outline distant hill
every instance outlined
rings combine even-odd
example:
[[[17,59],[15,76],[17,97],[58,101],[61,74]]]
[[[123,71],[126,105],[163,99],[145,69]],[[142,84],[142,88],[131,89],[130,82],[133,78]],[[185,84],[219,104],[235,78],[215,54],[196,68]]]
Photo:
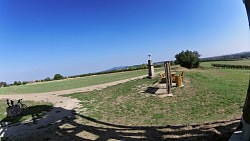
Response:
[[[116,71],[128,69],[129,66],[120,66],[118,67],[114,67],[104,71],[102,72],[108,72],[116,70]]]
[[[248,52],[244,52],[232,54],[219,56],[205,58],[201,58],[201,61],[219,61],[230,60],[234,60],[249,59],[250,57],[250,51],[246,51]]]
[[[208,61],[224,61],[228,60],[229,61],[233,60],[250,59],[250,51],[245,52],[237,53],[233,54],[217,56],[213,57],[201,58],[201,61],[205,62]],[[107,70],[101,72],[107,72],[116,71],[127,70],[131,67],[136,68],[138,68],[142,65],[134,65],[130,66],[124,66],[114,67]],[[158,62],[154,62],[154,66],[156,67],[156,66],[160,67],[158,66],[163,66],[163,65],[165,61],[162,61]],[[171,62],[173,63],[174,61],[172,60]],[[147,65],[146,63],[145,65]]]

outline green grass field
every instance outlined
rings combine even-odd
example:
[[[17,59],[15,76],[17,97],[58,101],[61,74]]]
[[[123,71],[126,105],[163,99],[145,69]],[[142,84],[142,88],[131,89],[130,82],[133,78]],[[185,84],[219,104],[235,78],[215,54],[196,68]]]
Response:
[[[21,94],[36,93],[49,92],[56,91],[65,90],[84,87],[89,86],[101,84],[111,82],[125,79],[139,76],[143,75],[147,75],[147,70],[139,70],[135,71],[131,71],[125,72],[115,73],[100,75],[96,75],[85,77],[76,78],[63,80],[53,81],[40,83],[32,84],[17,86],[5,87],[0,89],[0,94]],[[244,65],[248,65],[250,64],[250,60],[242,60],[240,61],[221,61],[207,62],[203,62],[202,61],[201,66],[207,68],[211,68],[211,63],[232,64]],[[158,72],[163,70],[163,68],[156,68],[155,71]],[[174,69],[177,66],[173,66]]]
[[[223,64],[238,65],[245,65],[250,66],[250,59],[245,59],[247,60],[232,61],[217,61],[205,62],[201,62],[200,66],[203,67],[207,68],[211,68],[212,67],[211,64]]]
[[[212,136],[216,134],[209,129],[205,129],[206,125],[197,130],[194,125],[201,125],[205,123],[215,123],[227,120],[240,119],[244,102],[246,96],[250,72],[250,70],[202,68],[203,69],[192,69],[185,72],[185,86],[181,88],[174,88],[171,90],[174,95],[173,97],[160,98],[145,91],[148,87],[152,87],[155,83],[159,81],[159,78],[149,79],[145,78],[131,81],[113,86],[100,90],[96,90],[89,92],[66,95],[81,100],[82,112],[76,114],[77,124],[73,121],[72,122],[77,125],[77,130],[85,130],[93,134],[104,136],[108,134],[118,134],[122,131],[125,135],[141,135],[141,132],[134,134],[134,129],[139,129],[145,132],[145,136],[152,137],[146,133],[151,133],[151,131],[162,130],[161,134],[166,134],[165,139],[171,138],[172,134],[176,136],[183,132],[184,141],[187,133],[191,136],[198,136],[202,135],[201,139],[207,135]],[[27,85],[27,89],[20,91],[23,86],[14,87],[14,92],[9,88],[8,93],[25,93],[34,91],[35,86],[40,89],[40,87],[45,88],[43,85],[52,85],[45,90],[49,91],[53,91],[55,86],[60,84],[65,89],[69,89],[76,86],[67,87],[73,83],[78,83],[77,87],[89,86],[138,76],[146,74],[146,70],[138,71],[110,74],[73,79],[67,80],[50,82],[33,85]],[[41,116],[44,110],[48,110],[53,106],[48,103],[34,103],[30,102],[32,112],[28,113],[24,116],[12,119],[6,119],[4,113],[6,106],[5,102],[0,101],[0,117],[1,121],[19,122],[32,117],[37,111],[36,115]],[[226,127],[224,133],[216,136],[216,141],[228,140],[233,131],[228,131]],[[170,125],[181,132],[172,132]],[[178,125],[185,126],[185,129],[178,129]],[[58,131],[59,127],[50,131],[52,133]],[[115,126],[107,129],[106,125]],[[166,129],[158,129],[158,127],[166,127]],[[124,127],[124,129],[117,130],[117,127],[121,128]],[[80,136],[85,138],[85,133]],[[156,72],[164,70],[160,68]],[[55,90],[62,90],[60,87]],[[43,89],[37,92],[44,92]],[[188,130],[190,124],[191,131]],[[38,137],[34,135],[34,140]],[[219,125],[214,128],[220,128]],[[130,134],[125,131],[129,130]],[[0,91],[2,95],[4,91]],[[199,132],[203,133],[195,135]]]
[[[89,86],[101,84],[116,81],[134,77],[145,75],[147,75],[147,70],[139,70],[135,71],[131,71],[125,72],[115,73],[100,75],[96,75],[85,77],[77,78],[62,80],[46,82],[41,83],[24,85],[18,86],[5,87],[0,89],[0,94],[18,94],[37,93],[48,92],[55,91],[71,89]],[[158,72],[163,69],[162,68],[158,68],[154,71]]]
[[[241,116],[242,107],[245,99],[247,88],[250,71],[248,70],[213,69],[208,69],[204,70],[194,70],[186,73],[185,77],[187,82],[185,86],[186,87],[173,89],[174,97],[162,98],[157,97],[150,94],[140,92],[142,87],[151,86],[159,79],[144,79],[132,81],[107,88],[100,91],[96,90],[91,92],[71,94],[70,96],[78,99],[82,101],[82,107],[88,109],[85,115],[98,120],[115,124],[134,125],[162,125],[160,126],[168,125],[201,123],[218,121],[219,120],[229,120]]]

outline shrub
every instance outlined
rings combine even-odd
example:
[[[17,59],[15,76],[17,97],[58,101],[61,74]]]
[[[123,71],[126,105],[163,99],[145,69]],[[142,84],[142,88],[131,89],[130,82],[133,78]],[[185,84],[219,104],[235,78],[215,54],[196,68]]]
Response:
[[[214,67],[224,68],[228,68],[233,69],[233,68],[238,69],[250,69],[250,66],[244,65],[237,65],[223,64],[210,64]]]
[[[23,85],[27,84],[28,82],[27,81],[23,81],[22,84]]]
[[[175,55],[176,60],[175,62],[176,64],[180,64],[180,66],[190,69],[191,68],[195,68],[199,67],[200,61],[199,56],[200,58],[200,54],[196,51],[192,51],[194,52],[187,50],[186,51],[182,51],[182,52]]]
[[[50,77],[48,77],[43,80],[45,81],[51,81]]]
[[[0,89],[2,87],[6,87],[7,85],[7,83],[5,82],[0,82]]]
[[[62,78],[64,77],[60,74],[55,74],[53,79],[56,80],[64,79]]]

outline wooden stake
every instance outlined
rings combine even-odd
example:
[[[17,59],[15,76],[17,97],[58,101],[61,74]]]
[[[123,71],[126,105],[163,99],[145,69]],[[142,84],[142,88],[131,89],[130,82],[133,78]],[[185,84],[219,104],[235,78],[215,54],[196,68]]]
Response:
[[[166,88],[167,94],[170,94],[170,90],[172,85],[171,78],[170,63],[169,61],[165,62],[164,63],[165,72],[166,82]]]

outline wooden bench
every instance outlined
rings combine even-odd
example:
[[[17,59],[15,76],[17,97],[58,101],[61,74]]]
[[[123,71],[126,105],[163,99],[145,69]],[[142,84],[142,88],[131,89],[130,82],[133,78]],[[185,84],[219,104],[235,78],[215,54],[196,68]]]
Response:
[[[159,73],[161,81],[162,82],[166,82],[166,79],[165,72],[161,72]],[[173,72],[171,73],[172,81],[173,82],[175,82],[175,78],[176,74],[177,73]]]

